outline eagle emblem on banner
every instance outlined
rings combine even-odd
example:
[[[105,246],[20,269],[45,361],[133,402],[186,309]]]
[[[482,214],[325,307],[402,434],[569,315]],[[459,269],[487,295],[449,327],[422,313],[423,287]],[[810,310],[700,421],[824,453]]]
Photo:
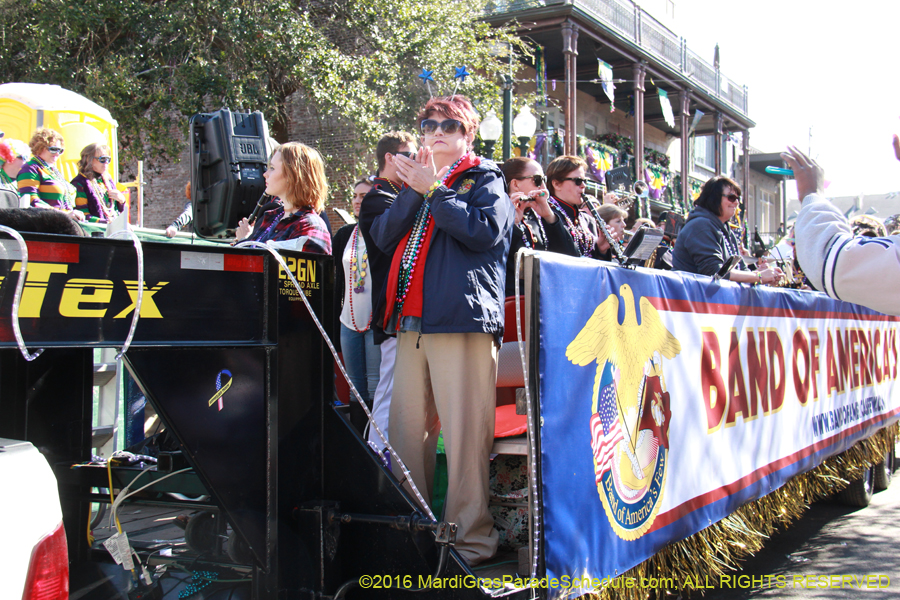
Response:
[[[625,283],[618,289],[624,303],[624,320],[619,324],[619,296],[612,294],[598,306],[584,327],[567,347],[566,358],[578,367],[596,363],[590,422],[591,444],[597,489],[612,527],[623,540],[636,540],[649,530],[657,514],[664,489],[671,416],[668,393],[665,389],[662,359],[672,359],[681,352],[681,345],[663,324],[655,307],[643,296],[639,302],[640,324],[637,318],[633,290]]]

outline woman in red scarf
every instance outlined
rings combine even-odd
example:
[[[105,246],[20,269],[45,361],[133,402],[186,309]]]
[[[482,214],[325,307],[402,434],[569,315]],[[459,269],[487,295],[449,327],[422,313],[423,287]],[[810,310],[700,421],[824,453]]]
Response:
[[[475,156],[471,149],[479,120],[469,101],[460,95],[447,98],[431,98],[418,117],[422,146],[414,160],[398,154],[393,158],[404,187],[388,210],[374,221],[371,231],[377,246],[394,257],[385,290],[387,301],[384,331],[399,334],[390,417],[390,440],[425,497],[430,501],[438,434],[443,430],[448,466],[448,488],[444,519],[459,524],[456,549],[471,565],[492,557],[499,541],[488,506],[489,453],[493,442],[497,353],[502,336],[506,262],[514,220],[514,209],[507,195],[500,170],[492,161]]]

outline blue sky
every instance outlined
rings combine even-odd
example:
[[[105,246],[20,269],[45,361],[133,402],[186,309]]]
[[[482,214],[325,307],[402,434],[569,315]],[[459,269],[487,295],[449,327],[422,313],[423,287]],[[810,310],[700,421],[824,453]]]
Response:
[[[677,0],[674,27],[691,49],[711,62],[716,42],[720,47],[722,72],[734,81],[749,87],[750,117],[758,124],[750,133],[751,145],[765,152],[781,151],[789,143],[807,151],[812,126],[812,154],[826,170],[829,197],[900,191],[900,163],[894,158],[890,137],[900,129],[900,2],[863,0],[848,3],[783,0],[758,0],[724,3],[719,0]],[[789,196],[796,197],[794,186],[789,186]]]

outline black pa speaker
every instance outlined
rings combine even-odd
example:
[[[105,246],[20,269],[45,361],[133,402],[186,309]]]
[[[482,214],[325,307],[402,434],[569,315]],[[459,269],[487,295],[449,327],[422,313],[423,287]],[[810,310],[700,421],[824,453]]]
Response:
[[[191,192],[194,231],[204,238],[231,238],[240,219],[249,216],[265,189],[264,173],[268,160],[267,136],[268,126],[262,112],[234,113],[225,107],[215,112],[196,114],[190,118],[191,162]]]

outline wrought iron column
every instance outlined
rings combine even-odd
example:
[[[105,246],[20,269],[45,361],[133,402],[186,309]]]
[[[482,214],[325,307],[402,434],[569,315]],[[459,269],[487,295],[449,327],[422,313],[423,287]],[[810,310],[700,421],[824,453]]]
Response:
[[[576,155],[576,100],[577,88],[576,84],[577,74],[577,53],[578,26],[568,21],[562,24],[563,40],[563,50],[565,58],[565,75],[566,79],[565,98],[565,125],[564,152],[569,155]]]
[[[724,116],[720,111],[715,114],[715,157],[715,174],[718,176],[723,174],[723,146],[724,124]]]
[[[744,197],[746,197],[749,192],[750,186],[750,166],[749,162],[750,158],[749,129],[744,129],[742,132],[742,152],[743,156],[742,169],[742,185],[744,192]]]
[[[689,179],[691,170],[690,149],[690,107],[691,95],[690,90],[684,90],[680,95],[680,119],[681,137],[680,141],[681,155],[681,190],[683,206],[688,206],[688,199],[690,196],[690,184]]]
[[[633,64],[634,96],[634,106],[635,112],[634,116],[635,124],[634,149],[634,158],[635,176],[636,180],[643,180],[644,162],[644,102],[646,63],[642,61]]]

